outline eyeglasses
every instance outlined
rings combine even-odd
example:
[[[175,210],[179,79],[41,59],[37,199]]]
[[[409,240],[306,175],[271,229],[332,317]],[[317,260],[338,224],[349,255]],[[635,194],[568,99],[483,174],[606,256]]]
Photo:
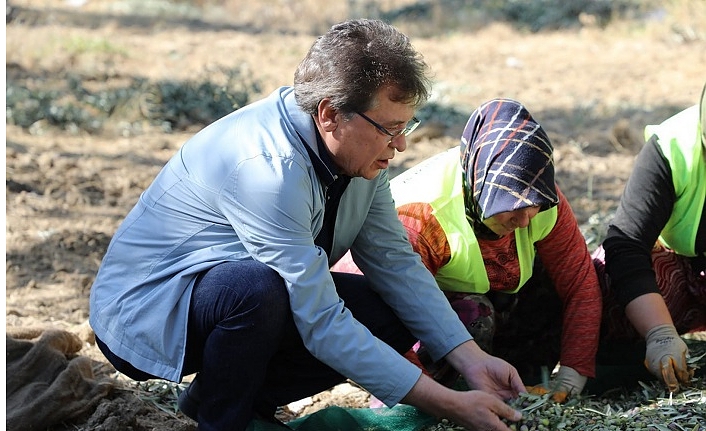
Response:
[[[395,138],[401,135],[407,136],[415,130],[419,125],[421,121],[415,117],[414,117],[406,124],[404,128],[394,132],[389,131],[388,129],[382,126],[362,113],[360,112],[355,112],[360,116],[375,127],[381,133],[390,137],[390,142]]]

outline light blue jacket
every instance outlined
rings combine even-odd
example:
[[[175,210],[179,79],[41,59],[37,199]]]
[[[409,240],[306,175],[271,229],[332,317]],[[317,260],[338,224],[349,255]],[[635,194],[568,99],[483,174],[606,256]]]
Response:
[[[323,223],[324,192],[304,145],[318,154],[313,120],[296,105],[292,88],[282,87],[265,99],[238,110],[203,129],[182,146],[145,191],[112,238],[90,294],[90,323],[96,334],[117,355],[145,372],[174,381],[181,381],[185,348],[188,308],[196,274],[223,262],[254,259],[271,267],[282,276],[288,289],[294,320],[307,348],[315,357],[362,386],[388,405],[394,405],[406,395],[421,375],[419,369],[374,336],[350,314],[338,296],[329,271],[327,255],[313,242]],[[408,242],[391,197],[387,170],[373,179],[353,178],[342,197],[338,211],[331,262],[339,259],[350,247],[354,259],[386,302],[394,309],[416,337],[423,341],[437,359],[471,337]]]

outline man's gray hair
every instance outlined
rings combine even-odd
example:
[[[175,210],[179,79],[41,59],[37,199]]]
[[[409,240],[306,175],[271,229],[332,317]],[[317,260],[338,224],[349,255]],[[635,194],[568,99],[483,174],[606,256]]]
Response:
[[[428,100],[430,89],[429,69],[422,57],[413,47],[408,37],[392,26],[379,20],[360,19],[346,21],[335,25],[326,33],[316,40],[294,74],[294,89],[297,102],[305,112],[315,116],[320,100],[329,98],[333,107],[345,114],[358,111],[363,112],[372,108],[377,94],[382,87],[390,86],[394,89],[393,96],[395,102],[412,103],[416,108]]]

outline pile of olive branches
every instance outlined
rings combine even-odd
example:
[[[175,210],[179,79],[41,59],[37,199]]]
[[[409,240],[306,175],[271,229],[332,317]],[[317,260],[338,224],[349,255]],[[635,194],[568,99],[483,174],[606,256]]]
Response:
[[[517,431],[545,431],[554,430],[577,431],[604,431],[609,430],[634,431],[706,431],[706,375],[702,370],[706,354],[706,342],[689,342],[690,352],[689,364],[696,369],[698,376],[693,378],[689,386],[684,388],[678,393],[669,393],[661,383],[654,381],[648,383],[638,382],[638,387],[630,390],[626,388],[610,390],[601,396],[582,396],[574,397],[564,404],[554,402],[551,398],[551,394],[541,395],[525,394],[507,403],[523,413],[521,421],[514,423],[507,422],[510,428]],[[465,429],[443,419],[439,424],[424,429],[423,431],[459,431]]]

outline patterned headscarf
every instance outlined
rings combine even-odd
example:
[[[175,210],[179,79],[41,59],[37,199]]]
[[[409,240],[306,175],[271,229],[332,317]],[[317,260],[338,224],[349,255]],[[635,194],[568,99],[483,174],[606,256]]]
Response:
[[[465,200],[466,215],[475,231],[493,237],[492,232],[481,221],[499,213],[537,206],[543,211],[557,205],[558,201],[554,180],[553,149],[547,134],[521,103],[508,99],[494,99],[483,104],[472,113],[462,135],[460,152]]]

